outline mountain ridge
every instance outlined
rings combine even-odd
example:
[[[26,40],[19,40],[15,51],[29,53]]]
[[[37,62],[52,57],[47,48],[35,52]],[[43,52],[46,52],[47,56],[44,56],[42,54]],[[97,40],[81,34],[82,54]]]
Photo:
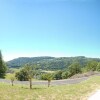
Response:
[[[49,70],[57,70],[66,68],[73,63],[77,62],[81,64],[83,66],[85,66],[86,65],[88,61],[95,61],[100,62],[100,58],[90,58],[83,56],[69,57],[55,57],[45,56],[41,56],[39,57],[22,57],[16,58],[7,62],[7,65],[10,67],[14,68],[23,66],[28,63],[28,64],[32,65],[33,64],[38,64],[40,67],[40,69]]]

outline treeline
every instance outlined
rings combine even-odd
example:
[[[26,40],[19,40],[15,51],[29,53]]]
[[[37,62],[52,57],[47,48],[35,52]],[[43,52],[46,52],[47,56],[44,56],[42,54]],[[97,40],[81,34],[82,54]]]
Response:
[[[19,68],[25,65],[26,64],[34,65],[34,64],[39,66],[39,69],[46,70],[62,70],[67,68],[72,64],[76,62],[78,62],[79,63],[81,67],[85,67],[89,61],[93,61],[100,62],[100,59],[96,58],[87,58],[83,56],[80,56],[76,57],[62,57],[58,58],[52,57],[31,57],[33,58],[23,57],[12,60],[8,62],[7,63],[8,66],[12,68]]]
[[[86,65],[87,66],[83,67],[77,62],[74,63],[69,66],[67,66],[69,67],[63,70],[53,71],[55,72],[49,73],[49,74],[52,80],[56,80],[65,79],[72,77],[73,75],[80,74],[87,72],[93,71],[91,72],[96,71],[98,71],[99,73],[100,69],[100,62],[93,61],[89,61]],[[27,64],[32,70],[34,74],[34,78],[41,80],[47,80],[48,73],[46,72],[41,71],[43,70],[37,69],[37,65],[32,66]],[[25,67],[23,67],[22,70],[19,70],[21,71],[16,73],[16,78],[21,81],[25,81],[29,79],[27,77],[28,73],[26,69],[25,68]]]
[[[0,78],[5,78],[6,73],[7,69],[7,67],[4,61],[3,60],[1,50],[0,51]]]
[[[81,64],[80,64],[77,62],[76,62],[72,64],[67,68],[63,70],[56,71],[53,73],[52,74],[52,79],[57,80],[62,79],[66,79],[72,77],[73,75],[86,73],[87,72],[94,72],[95,71],[100,72],[100,62],[92,61],[88,61],[90,62],[87,62],[86,66],[82,67]],[[44,77],[46,74],[47,73],[43,73],[40,78],[41,79],[46,79]]]
[[[11,77],[12,87],[13,85],[13,83],[15,78],[20,81],[29,81],[30,85],[30,90],[32,87],[32,79],[34,78],[40,80],[47,80],[48,82],[48,88],[50,85],[51,80],[55,80],[66,79],[78,74],[82,74],[87,72],[91,72],[89,71],[93,72],[97,71],[100,72],[100,62],[94,61],[94,60],[92,61],[88,61],[86,65],[87,66],[82,67],[80,63],[76,62],[73,63],[65,69],[64,70],[60,70],[52,72],[52,71],[48,73],[47,71],[42,71],[44,70],[39,69],[39,66],[34,64],[34,65],[27,64],[21,68],[18,72],[15,73],[15,76]]]

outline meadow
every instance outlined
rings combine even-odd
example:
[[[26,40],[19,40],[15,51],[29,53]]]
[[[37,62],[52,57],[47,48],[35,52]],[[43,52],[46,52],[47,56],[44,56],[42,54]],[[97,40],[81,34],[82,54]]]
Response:
[[[43,85],[33,85],[33,88],[31,89],[30,90],[28,85],[22,85],[14,84],[14,86],[11,86],[11,84],[5,83],[0,83],[0,100],[87,100],[88,97],[94,92],[99,89],[100,89],[100,76],[94,76],[89,79],[83,82],[76,84],[63,85],[57,86],[51,86],[48,88],[47,86]]]

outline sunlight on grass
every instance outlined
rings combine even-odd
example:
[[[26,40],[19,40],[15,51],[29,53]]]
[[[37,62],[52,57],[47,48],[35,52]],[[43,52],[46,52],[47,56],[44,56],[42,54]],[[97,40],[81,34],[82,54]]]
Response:
[[[25,85],[16,85],[12,86],[9,84],[4,83],[0,83],[0,100],[73,100],[74,97],[74,100],[87,100],[87,98],[91,93],[97,89],[100,89],[100,76],[98,76],[94,77],[90,78],[90,79],[78,84],[69,85],[53,86],[52,86],[48,88],[47,86],[43,85],[39,86],[33,85],[33,89],[31,89],[30,91],[29,86]]]
[[[5,77],[5,79],[11,80],[12,79],[10,78],[15,76],[15,73],[7,73]]]

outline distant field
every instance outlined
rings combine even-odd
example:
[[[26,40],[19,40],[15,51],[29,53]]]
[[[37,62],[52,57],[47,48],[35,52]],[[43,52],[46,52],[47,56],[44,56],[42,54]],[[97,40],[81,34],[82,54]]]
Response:
[[[42,70],[42,72],[50,73],[54,73],[56,71],[50,71]]]
[[[5,79],[12,79],[10,78],[15,76],[15,73],[11,74],[13,73],[7,73],[5,77]]]
[[[33,89],[31,90],[30,91],[29,86],[25,85],[16,85],[12,87],[10,84],[2,83],[0,83],[0,100],[87,100],[87,98],[91,93],[97,89],[100,89],[100,76],[96,76],[91,78],[90,79],[78,84],[66,85],[56,86],[52,86],[48,88],[49,87],[41,85],[37,86],[33,86]]]

